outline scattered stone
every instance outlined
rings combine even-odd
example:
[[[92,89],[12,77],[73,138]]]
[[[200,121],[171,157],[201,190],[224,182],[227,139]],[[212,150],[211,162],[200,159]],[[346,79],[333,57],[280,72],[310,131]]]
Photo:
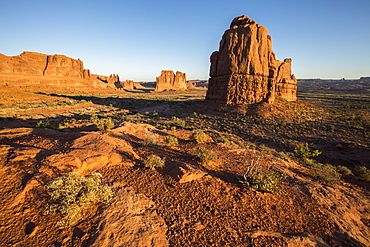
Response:
[[[179,183],[184,183],[193,181],[201,178],[208,174],[207,173],[191,165],[182,163],[177,166],[177,167],[173,169],[170,173]]]
[[[248,17],[244,15],[234,19],[230,25],[230,29],[226,30],[220,43],[219,51],[213,52],[210,58],[211,61],[209,85],[206,97],[206,101],[221,103],[230,105],[243,104],[249,104],[263,102],[273,103],[276,95],[290,101],[296,101],[297,80],[291,71],[291,65],[292,59],[286,59],[283,61],[276,60],[274,52],[272,50],[272,39],[266,28]]]

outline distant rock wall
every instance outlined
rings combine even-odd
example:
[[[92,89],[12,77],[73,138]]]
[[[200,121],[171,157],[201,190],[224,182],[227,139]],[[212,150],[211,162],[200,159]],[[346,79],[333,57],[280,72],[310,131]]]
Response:
[[[133,89],[135,88],[135,84],[133,80],[127,80],[125,81],[120,81],[115,84],[117,88],[127,89],[131,90],[129,89]]]
[[[157,92],[167,90],[187,90],[186,78],[186,74],[178,71],[177,70],[176,74],[172,71],[162,70],[161,74],[160,76],[156,78],[156,84],[155,91]]]
[[[206,100],[230,105],[237,104],[250,104],[265,101],[273,104],[276,95],[284,98],[288,100],[296,100],[296,85],[297,81],[291,70],[291,59],[286,59],[283,61],[276,60],[274,52],[272,50],[272,38],[268,34],[268,29],[245,16],[241,16],[234,19],[230,25],[230,29],[226,30],[220,43],[219,51],[215,51],[211,56],[210,77]]]
[[[114,89],[121,86],[119,76],[115,74],[108,76],[95,75],[90,73],[90,70],[84,68],[83,62],[79,59],[73,59],[63,55],[49,55],[33,52],[24,52],[17,56],[6,56],[0,53],[0,83],[6,84],[8,83],[26,85],[44,85],[70,87],[84,87],[107,88]]]
[[[72,77],[79,78],[83,78],[89,74],[89,72],[84,70],[83,62],[80,60],[73,59],[63,55],[49,55],[33,52],[24,52],[18,56],[6,56],[0,53],[0,73],[21,74],[28,75],[49,76]]]

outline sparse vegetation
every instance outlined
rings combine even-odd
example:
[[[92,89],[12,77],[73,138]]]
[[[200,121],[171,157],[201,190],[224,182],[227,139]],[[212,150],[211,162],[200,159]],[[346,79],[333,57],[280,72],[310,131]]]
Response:
[[[143,140],[142,145],[148,147],[148,146],[152,146],[157,145],[158,141],[158,135],[155,135],[157,134],[149,132],[151,133],[149,133],[145,136]]]
[[[198,143],[204,143],[208,141],[209,141],[210,137],[203,131],[196,131],[194,132],[193,132],[190,138]]]
[[[260,162],[263,154],[256,155],[248,162],[246,155],[246,151],[245,149],[244,158],[244,165],[246,166],[246,170],[243,175],[242,180],[240,180],[241,183],[249,187],[259,190],[261,190],[273,193],[280,193],[283,191],[279,187],[278,183],[281,179],[286,178],[286,174],[277,172],[272,170],[270,166],[263,171]]]
[[[169,135],[167,137],[166,135],[163,139],[166,145],[171,147],[174,146],[178,146],[179,143],[177,137]]]
[[[200,162],[204,164],[208,163],[212,161],[216,161],[217,160],[217,156],[216,152],[207,149],[203,147],[198,147],[200,148],[195,148],[194,151],[195,155],[199,158]]]
[[[36,123],[35,128],[43,128],[52,129],[56,129],[59,127],[53,124],[48,120],[44,121],[41,120]]]
[[[255,172],[255,173],[249,176],[245,177],[245,179],[244,183],[245,183],[250,187],[259,190],[261,190],[273,193],[281,193],[282,191],[278,187],[278,183],[281,179],[286,178],[285,174],[273,171],[264,172],[258,171]]]
[[[299,158],[306,158],[319,156],[322,152],[318,150],[311,151],[311,150],[308,143],[307,142],[305,143],[299,143],[298,147],[295,149],[294,150],[295,156]]]
[[[113,119],[110,117],[106,117],[108,118],[96,118],[94,122],[96,126],[99,130],[108,130],[114,128],[115,125]]]
[[[322,181],[328,183],[334,183],[340,181],[341,177],[341,175],[338,171],[335,166],[329,164],[315,163],[313,167],[314,169],[314,176],[317,180]]]
[[[163,168],[165,165],[165,158],[162,158],[156,155],[152,154],[144,161],[144,166],[147,168],[152,169]]]
[[[111,189],[107,186],[103,185],[101,181],[101,174],[97,173],[93,173],[90,177],[85,177],[77,173],[73,172],[57,178],[50,183],[47,187],[49,189],[50,201],[46,208],[46,213],[51,214],[60,213],[64,216],[63,220],[58,223],[61,227],[74,225],[83,218],[86,213],[87,207],[92,205],[96,206],[101,203],[109,203],[113,196]]]
[[[367,167],[363,166],[356,166],[354,170],[353,169],[353,174],[360,179],[366,181],[370,182],[370,171]]]
[[[345,175],[351,175],[353,174],[351,170],[347,167],[345,166],[340,165],[336,166],[336,169],[340,174]]]

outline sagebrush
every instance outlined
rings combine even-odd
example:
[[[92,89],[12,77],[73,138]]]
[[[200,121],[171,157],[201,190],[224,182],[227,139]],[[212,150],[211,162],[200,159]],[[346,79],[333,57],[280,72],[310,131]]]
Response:
[[[156,155],[152,154],[144,161],[144,165],[145,167],[150,169],[163,168],[165,165],[165,158],[166,157],[162,158]]]
[[[168,135],[169,136],[165,136],[163,139],[166,145],[169,146],[178,146],[179,144],[177,137]]]
[[[217,153],[211,150],[209,150],[203,147],[198,147],[200,148],[195,148],[194,151],[195,155],[199,158],[200,162],[204,164],[208,163],[212,161],[216,161],[218,159],[217,154]]]
[[[109,187],[102,184],[101,179],[102,175],[98,173],[94,173],[87,177],[75,172],[71,172],[52,181],[47,187],[49,190],[50,200],[46,207],[46,214],[62,213],[64,216],[63,220],[58,224],[61,226],[67,226],[74,225],[83,218],[86,213],[87,208],[92,205],[96,206],[100,204],[109,203],[113,196],[113,194]]]

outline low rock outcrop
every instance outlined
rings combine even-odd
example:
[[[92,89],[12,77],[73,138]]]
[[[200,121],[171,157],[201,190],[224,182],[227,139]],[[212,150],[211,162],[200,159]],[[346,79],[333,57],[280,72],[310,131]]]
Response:
[[[184,73],[177,71],[176,74],[172,71],[170,71],[162,70],[161,74],[160,76],[156,78],[156,84],[155,91],[157,92],[167,90],[187,90],[186,77],[186,73]]]
[[[225,31],[220,44],[219,51],[214,51],[211,57],[210,77],[206,100],[214,102],[227,104],[231,105],[236,104],[250,104],[265,101],[273,103],[276,95],[291,101],[296,100],[296,84],[297,80],[291,71],[291,59],[286,59],[283,61],[276,60],[275,54],[272,50],[272,38],[268,34],[268,29],[245,16],[236,17],[232,22],[229,29]]]

